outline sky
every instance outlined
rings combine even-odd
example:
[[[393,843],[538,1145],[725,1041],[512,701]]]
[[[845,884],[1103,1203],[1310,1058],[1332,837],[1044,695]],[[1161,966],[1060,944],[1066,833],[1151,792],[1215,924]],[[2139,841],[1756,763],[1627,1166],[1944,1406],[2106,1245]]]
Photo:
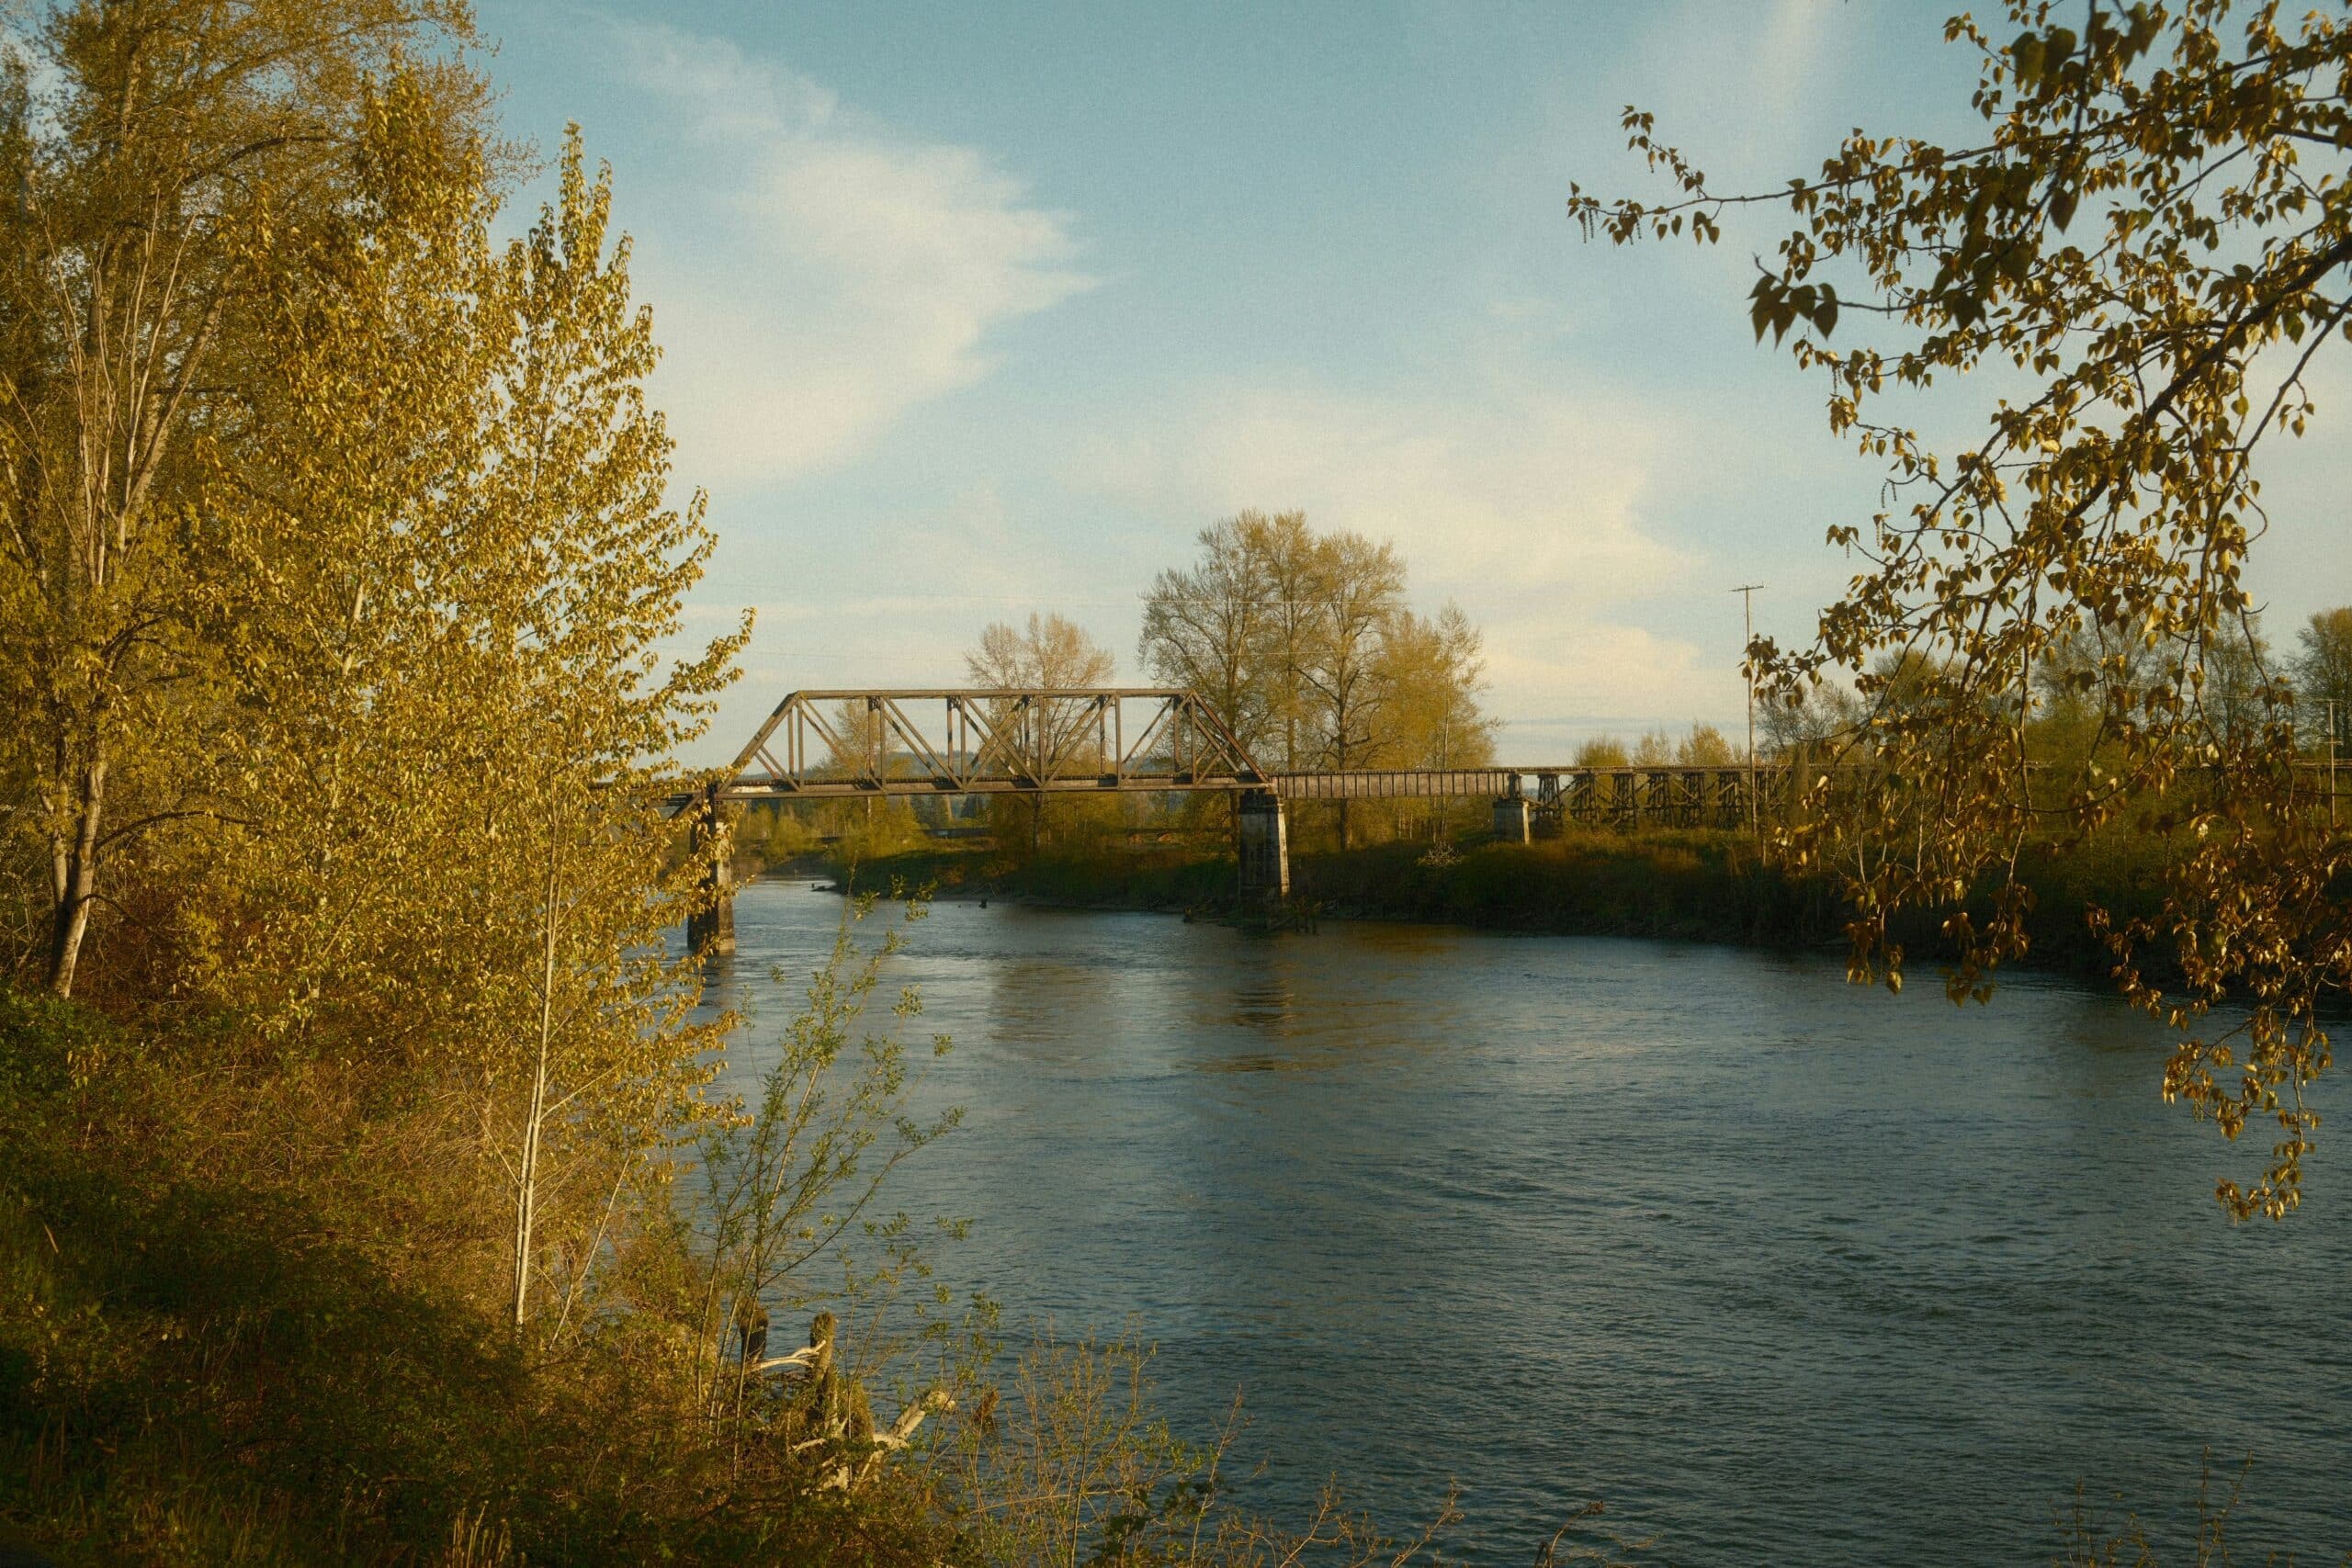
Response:
[[[987,624],[1055,611],[1082,625],[1136,682],[1141,596],[1159,570],[1189,562],[1202,527],[1253,506],[1393,542],[1424,613],[1452,599],[1482,628],[1501,761],[1562,762],[1590,735],[1743,722],[1741,583],[1756,583],[1757,630],[1798,642],[1855,569],[1822,537],[1876,509],[1882,471],[1827,434],[1821,387],[1751,336],[1745,306],[1755,266],[1791,226],[1785,208],[1733,214],[1716,248],[1586,243],[1564,214],[1571,181],[1603,195],[1664,196],[1617,128],[1622,107],[1636,103],[1724,188],[1768,188],[1815,168],[1850,128],[1967,140],[1973,61],[1940,39],[1946,6],[1923,0],[1720,0],[1719,4],[833,5],[483,0],[505,130],[551,160],[570,121],[612,171],[616,222],[633,235],[632,278],[664,348],[652,392],[676,436],[678,499],[703,488],[720,545],[689,604],[687,635],[706,638],[758,612],[742,676],[692,762],[723,759],[794,689],[962,684],[961,655]],[[2352,558],[2336,521],[2352,464],[2324,424],[2273,474],[2274,525],[2248,574],[2274,636],[2352,594]],[[2341,354],[2321,374],[2322,408],[2352,400]],[[1959,386],[1937,418],[1990,402],[1995,389]],[[545,175],[513,208],[520,224],[547,195]]]

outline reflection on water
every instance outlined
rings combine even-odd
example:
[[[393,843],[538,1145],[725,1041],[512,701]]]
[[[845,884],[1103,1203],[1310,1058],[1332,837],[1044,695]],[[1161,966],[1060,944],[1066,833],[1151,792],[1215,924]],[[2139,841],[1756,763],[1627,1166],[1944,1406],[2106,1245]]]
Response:
[[[974,1238],[942,1274],[1003,1300],[1011,1317],[1111,1329],[1136,1315],[1159,1343],[1163,1393],[1179,1423],[1204,1434],[1238,1387],[1256,1415],[1244,1457],[1269,1461],[1252,1496],[1295,1509],[1334,1471],[1395,1524],[1429,1512],[1455,1476],[1471,1518],[1453,1544],[1491,1561],[1523,1562],[1568,1507],[1596,1495],[1679,1562],[2043,1561],[2078,1480],[2095,1502],[2123,1492],[2143,1517],[2181,1528],[2207,1444],[2223,1473],[2254,1452],[2239,1542],[2320,1555],[2352,1545],[2344,1501],[2352,1439],[2352,1151],[2324,1144],[2311,1210],[2284,1226],[2228,1227],[2210,1198],[2223,1145],[2154,1097],[2163,1043],[2113,1000],[2046,981],[2012,983],[1990,1010],[1848,987],[1836,963],[1658,943],[1503,937],[1430,928],[1340,926],[1270,941],[1162,917],[941,906],[917,929],[899,971],[958,1045],[926,1091],[967,1110],[966,1125],[904,1169],[893,1206],[976,1218]],[[793,998],[762,977],[772,964],[805,975],[830,942],[841,903],[792,885],[745,889],[726,998],[759,1003],[736,1070],[751,1073]]]

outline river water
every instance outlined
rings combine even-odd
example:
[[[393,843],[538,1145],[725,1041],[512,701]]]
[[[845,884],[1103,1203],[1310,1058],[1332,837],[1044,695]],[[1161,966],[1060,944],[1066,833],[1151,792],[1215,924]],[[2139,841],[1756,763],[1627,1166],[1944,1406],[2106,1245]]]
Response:
[[[1392,1527],[1427,1518],[1454,1480],[1468,1518],[1442,1539],[1472,1561],[1524,1563],[1568,1510],[1595,1496],[1661,1560],[1690,1563],[2048,1562],[2077,1489],[2112,1521],[2132,1507],[2182,1563],[2205,1450],[2223,1493],[2252,1457],[2230,1540],[2240,1562],[2278,1548],[2328,1562],[2352,1546],[2352,1145],[2327,1127],[2306,1211],[2283,1225],[2230,1226],[2211,1198],[2214,1175],[2256,1163],[2155,1096],[2164,1041],[2109,997],[2039,976],[2011,980],[1989,1008],[1953,1009],[1927,975],[1903,998],[1848,986],[1837,961],[1639,941],[1507,936],[1439,928],[1342,923],[1271,939],[1156,915],[1045,911],[939,904],[896,967],[957,1044],[923,1093],[967,1108],[966,1124],[901,1169],[893,1207],[975,1220],[971,1240],[942,1257],[942,1276],[1002,1301],[1008,1323],[1114,1332],[1134,1320],[1158,1343],[1161,1394],[1179,1428],[1206,1437],[1237,1389],[1255,1419],[1236,1447],[1250,1501],[1294,1518],[1331,1473]],[[797,883],[759,883],[738,898],[739,955],[717,975],[719,998],[755,1006],[732,1070],[753,1072],[841,919],[842,901]]]

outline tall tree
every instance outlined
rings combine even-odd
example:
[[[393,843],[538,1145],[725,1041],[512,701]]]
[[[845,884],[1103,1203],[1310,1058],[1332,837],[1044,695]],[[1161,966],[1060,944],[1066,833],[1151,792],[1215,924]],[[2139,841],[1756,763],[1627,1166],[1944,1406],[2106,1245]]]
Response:
[[[512,337],[493,306],[492,199],[480,147],[445,124],[426,81],[402,69],[365,103],[348,200],[271,274],[254,380],[266,390],[267,433],[200,448],[210,527],[192,542],[202,640],[219,650],[220,724],[175,758],[182,781],[223,809],[187,881],[204,886],[186,961],[196,984],[254,1020],[266,1038],[334,1051],[363,1031],[378,1059],[430,1052],[436,1041],[480,1036],[487,1022],[467,1011],[480,953],[468,928],[477,886],[458,847],[481,848],[494,771],[481,764],[490,728],[460,698],[478,679],[479,641],[460,609],[490,534],[473,527],[501,361]]]
[[[1311,582],[1317,598],[1317,612],[1309,618],[1304,661],[1297,671],[1304,686],[1304,700],[1317,741],[1317,764],[1336,771],[1369,765],[1379,747],[1385,709],[1396,699],[1396,688],[1382,678],[1381,657],[1385,635],[1404,607],[1404,570],[1392,547],[1341,531],[1317,540]],[[1351,842],[1351,802],[1341,799],[1335,809],[1340,842],[1344,851]]]
[[[1492,762],[1497,722],[1482,710],[1477,698],[1484,686],[1483,636],[1456,604],[1449,602],[1433,617],[1424,617],[1400,607],[1382,628],[1377,680],[1384,689],[1383,710],[1374,736],[1373,753],[1382,766],[1449,769],[1478,767]]]
[[[1193,566],[1161,572],[1147,596],[1140,653],[1159,678],[1199,691],[1216,705],[1257,762],[1273,770],[1471,764],[1489,754],[1493,727],[1477,706],[1483,681],[1479,634],[1455,604],[1422,618],[1405,605],[1405,567],[1391,547],[1347,531],[1317,534],[1301,513],[1245,511],[1202,532]],[[1336,814],[1342,844],[1352,838],[1362,809],[1340,802]]]
[[[1054,614],[1031,613],[1024,630],[1004,623],[991,623],[983,629],[978,644],[965,656],[967,676],[976,686],[995,689],[1075,690],[1108,684],[1115,671],[1115,658],[1074,623]],[[1058,756],[1070,747],[1083,744],[1083,703],[1047,700],[1018,705],[1001,705],[991,717],[998,726],[1010,726],[1027,757]],[[1025,804],[1032,849],[1043,842],[1043,795],[1032,794]]]
[[[2299,648],[2293,666],[2296,687],[2309,733],[2327,737],[2330,724],[2339,750],[2352,735],[2352,607],[2338,607],[2315,613],[2298,635]]]
[[[1115,672],[1115,658],[1080,626],[1057,615],[1031,613],[1024,629],[1003,623],[991,623],[983,629],[978,645],[964,656],[968,678],[977,685],[987,687],[1079,689],[1106,684]]]
[[[1481,635],[1455,604],[1448,603],[1430,618],[1400,607],[1383,628],[1378,661],[1378,680],[1385,694],[1370,757],[1379,766],[1447,769],[1477,767],[1492,762],[1496,721],[1482,711],[1478,698],[1484,686]],[[1448,808],[1441,802],[1428,802],[1416,807],[1399,802],[1390,809],[1403,816],[1424,818],[1434,835]]]
[[[1270,527],[1264,513],[1245,512],[1203,529],[1197,536],[1199,554],[1191,569],[1170,568],[1159,573],[1146,596],[1137,651],[1139,660],[1159,683],[1193,690],[1210,703],[1252,757],[1273,735],[1279,694],[1265,678],[1261,657],[1274,627],[1273,592],[1261,543]]]
[[[7,688],[20,700],[34,796],[16,813],[46,849],[49,907],[42,976],[59,995],[73,991],[107,861],[138,835],[201,809],[165,759],[209,707],[197,693],[209,677],[208,651],[187,633],[199,584],[186,560],[197,439],[232,444],[249,433],[260,399],[246,379],[263,282],[286,245],[333,210],[343,196],[363,77],[405,48],[469,36],[464,9],[439,0],[85,0],[57,6],[0,42],[7,64],[0,97],[0,176],[16,195],[0,219],[0,280],[8,291],[0,338],[0,608],[6,615]]]
[[[693,976],[663,957],[662,931],[690,895],[669,853],[658,763],[701,729],[744,631],[674,661],[662,656],[712,545],[700,501],[668,505],[670,439],[640,390],[655,357],[650,318],[629,302],[627,242],[610,243],[606,183],[589,179],[575,134],[560,158],[558,196],[526,237],[501,250],[489,238],[495,209],[480,146],[448,139],[426,80],[398,69],[367,101],[349,209],[314,233],[304,270],[280,280],[272,439],[252,443],[209,479],[219,524],[196,558],[210,581],[232,723],[210,740],[211,793],[234,807],[205,844],[204,921],[187,980],[253,1021],[276,1056],[336,1062],[342,1081],[378,1102],[424,1107],[414,1132],[451,1150],[442,1175],[510,1198],[501,1307],[519,1326],[580,1298],[622,1187],[652,1179],[710,1037],[687,1022]]]
[[[1256,575],[1264,582],[1270,602],[1258,660],[1269,741],[1279,736],[1280,770],[1295,771],[1310,766],[1317,747],[1310,711],[1306,671],[1323,630],[1328,590],[1326,553],[1300,511],[1271,514],[1245,513],[1237,520],[1243,547]],[[1261,765],[1272,765],[1265,756],[1259,756]]]
[[[2275,1126],[2271,1156],[2252,1184],[2217,1184],[2231,1213],[2281,1216],[2295,1206],[2316,1120],[2304,1091],[2330,1058],[2322,1002],[2352,983],[2352,908],[2329,892],[2352,867],[2352,845],[2315,812],[2285,723],[2221,724],[2197,696],[2211,655],[2251,608],[2241,568],[2265,520],[2257,460],[2316,417],[2310,372],[2352,313],[2352,188],[2341,163],[2352,129],[2352,22],[2340,10],[2187,0],[2174,6],[2087,4],[2065,19],[2041,0],[2010,0],[2006,43],[1966,15],[1946,23],[1946,38],[1975,52],[1981,139],[1962,148],[1855,131],[1819,171],[1768,192],[1724,196],[1635,108],[1623,117],[1630,143],[1679,186],[1666,204],[1570,198],[1587,234],[1714,242],[1731,206],[1786,202],[1797,221],[1752,289],[1750,319],[1831,385],[1830,428],[1888,464],[1896,508],[1828,532],[1866,563],[1805,651],[1751,650],[1783,693],[1835,669],[1865,670],[1890,649],[1926,654],[1931,674],[1906,692],[1865,673],[1866,743],[1880,763],[1856,813],[1820,818],[1788,846],[1801,863],[1839,867],[1856,900],[1854,973],[1900,983],[1902,952],[1887,940],[1889,914],[1905,905],[1948,904],[1985,877],[2000,889],[1988,924],[1955,910],[1952,995],[1982,994],[1987,970],[2025,949],[2020,859],[2053,818],[2076,837],[2130,812],[2182,841],[2164,919],[2113,931],[2126,994],[2183,1030],[2163,1084],[2234,1137],[2256,1119]],[[2151,639],[2163,661],[2137,705],[2062,786],[2029,785],[2028,690],[2052,646],[2089,628]],[[1986,365],[2000,367],[2003,391],[1977,440],[1939,455],[1880,400]],[[2159,930],[2172,933],[2185,984],[2160,990],[2132,956]],[[1894,329],[1883,344],[1831,345],[1839,326],[1877,317]],[[2214,1032],[2194,1021],[2231,996],[2245,999],[2244,1022]]]
[[[517,846],[544,844],[544,891],[535,908],[542,960],[511,1066],[492,1061],[484,1105],[521,1110],[512,1154],[515,1195],[513,1320],[519,1330],[531,1318],[531,1283],[546,1245],[539,1216],[560,1204],[575,1226],[568,1271],[575,1279],[594,1262],[594,1245],[578,1234],[600,1194],[662,1148],[682,1095],[707,1071],[696,1062],[710,1035],[684,1022],[695,988],[662,954],[658,939],[684,893],[662,870],[668,838],[660,813],[669,757],[702,730],[751,624],[674,662],[662,649],[681,630],[683,601],[715,546],[698,491],[683,510],[667,504],[672,440],[642,392],[657,357],[650,309],[631,304],[627,237],[609,243],[609,170],[588,179],[576,125],[567,131],[557,198],[500,259],[488,291],[503,343],[484,473],[471,527],[491,542],[467,585],[492,662],[475,722],[494,716],[511,728],[496,805]]]

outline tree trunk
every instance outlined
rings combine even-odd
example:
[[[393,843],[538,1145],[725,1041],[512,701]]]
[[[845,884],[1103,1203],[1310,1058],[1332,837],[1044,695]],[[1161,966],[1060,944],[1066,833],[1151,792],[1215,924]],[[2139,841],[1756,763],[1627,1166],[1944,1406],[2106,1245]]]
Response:
[[[92,759],[83,769],[81,801],[70,846],[62,838],[57,841],[54,858],[54,898],[51,949],[48,982],[52,993],[62,998],[70,997],[95,896],[96,867],[107,765],[102,752]]]
[[[559,891],[554,845],[551,840],[547,885],[540,1013],[529,1111],[520,1155],[514,1235],[513,1320],[518,1335],[526,1325],[538,1171],[547,1097],[556,957],[556,903]]]

